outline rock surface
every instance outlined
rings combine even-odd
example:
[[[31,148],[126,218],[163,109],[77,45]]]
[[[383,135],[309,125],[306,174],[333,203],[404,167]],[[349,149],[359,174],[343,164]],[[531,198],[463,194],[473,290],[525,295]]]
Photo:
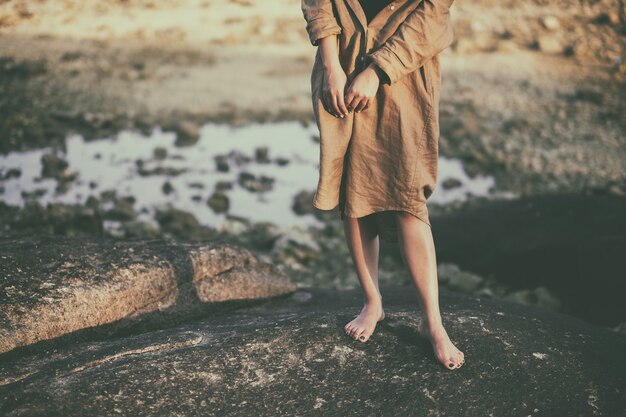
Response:
[[[102,341],[77,343],[50,349],[43,343],[0,355],[0,413],[4,416],[59,415],[263,415],[508,416],[624,416],[626,402],[623,394],[626,360],[620,353],[626,349],[626,337],[589,324],[572,317],[502,301],[442,291],[440,299],[444,323],[451,338],[465,353],[466,364],[456,372],[446,369],[435,358],[430,344],[416,335],[418,316],[412,287],[382,287],[387,316],[366,345],[348,338],[342,328],[357,312],[362,294],[357,290],[340,291],[306,288],[282,299],[266,300],[263,304],[156,331]]]
[[[60,336],[81,329],[112,323],[119,327],[148,323],[152,321],[177,320],[216,307],[219,302],[255,299],[281,295],[295,291],[296,287],[281,271],[270,264],[261,262],[247,249],[226,243],[201,241],[186,243],[178,243],[161,240],[120,240],[104,238],[34,235],[20,238],[0,239],[0,305],[0,353],[25,345]]]

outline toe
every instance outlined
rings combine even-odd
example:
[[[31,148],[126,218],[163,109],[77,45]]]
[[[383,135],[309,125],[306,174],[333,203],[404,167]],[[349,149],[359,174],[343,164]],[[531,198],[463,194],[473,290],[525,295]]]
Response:
[[[360,330],[359,329],[360,328],[356,327],[357,326],[353,327],[351,332],[350,333],[351,336],[356,339],[359,335]]]
[[[354,326],[351,326],[349,330],[349,336],[354,338],[355,337],[355,333],[356,329]]]
[[[461,362],[460,358],[454,357],[450,357],[448,361],[450,363],[454,365],[454,367],[458,367],[460,362]]]

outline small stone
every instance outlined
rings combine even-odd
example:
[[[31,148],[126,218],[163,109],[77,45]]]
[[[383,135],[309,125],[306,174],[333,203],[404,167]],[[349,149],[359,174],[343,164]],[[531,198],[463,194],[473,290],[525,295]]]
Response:
[[[41,176],[47,178],[59,178],[69,165],[66,161],[54,154],[44,154],[41,159],[42,167]]]
[[[174,188],[172,184],[168,181],[165,181],[162,187],[162,192],[167,195],[171,194],[174,190]]]
[[[453,291],[458,291],[466,293],[473,293],[483,282],[483,278],[475,274],[466,271],[462,271],[456,264],[450,263],[442,263],[437,266],[437,270],[439,281],[442,284],[447,285],[448,288]]]
[[[539,286],[534,290],[534,294],[536,298],[535,306],[554,311],[560,311],[561,307],[561,303],[547,288],[543,286]]]
[[[230,217],[232,218],[227,218],[224,222],[220,224],[217,230],[221,233],[231,236],[236,236],[246,232],[249,228],[249,222],[235,217]]]
[[[246,171],[240,173],[238,178],[238,182],[241,186],[249,191],[254,192],[264,192],[269,191],[273,188],[274,179],[266,176],[265,175],[261,175],[258,177]]]
[[[227,157],[223,155],[218,155],[214,157],[214,159],[216,163],[216,167],[217,171],[222,172],[227,172],[231,169],[230,168]]]
[[[294,201],[292,206],[292,210],[298,215],[304,215],[313,213],[313,208],[312,203],[314,195],[314,192],[307,191],[303,190],[294,197]]]
[[[199,127],[196,123],[189,121],[183,121],[178,124],[175,128],[177,138],[175,142],[175,146],[181,147],[194,145],[199,139]]]
[[[222,213],[228,211],[229,207],[229,199],[227,195],[220,191],[216,191],[207,199],[207,205],[212,208],[215,213]]]
[[[462,182],[459,179],[455,178],[448,178],[442,182],[442,187],[447,190],[460,187],[462,186]]]
[[[135,218],[134,203],[134,196],[129,198],[124,198],[116,200],[115,205],[112,209],[104,213],[104,218],[111,220],[124,221],[132,220]]]
[[[269,148],[266,146],[262,147],[259,147],[255,149],[255,158],[256,162],[261,163],[269,163],[271,162],[268,156],[269,154]]]
[[[282,157],[276,157],[274,160],[276,164],[280,166],[284,166],[290,163],[289,159]]]
[[[541,20],[542,25],[547,29],[552,31],[556,30],[560,28],[560,23],[558,19],[556,17],[552,16],[544,16]]]
[[[514,52],[519,50],[520,49],[518,45],[514,40],[510,39],[499,39],[497,42],[497,50],[501,52]]]
[[[4,180],[12,178],[19,178],[21,175],[21,170],[18,168],[9,168],[4,174],[0,176],[0,179]]]
[[[166,158],[167,154],[167,149],[163,147],[156,147],[153,152],[154,158],[158,160],[162,160]]]
[[[215,190],[218,191],[222,191],[229,190],[233,188],[233,183],[230,181],[220,180],[215,183]]]
[[[537,40],[537,46],[539,50],[545,53],[554,54],[563,53],[563,47],[559,39],[552,35],[541,35]]]
[[[192,182],[187,184],[190,188],[199,189],[204,189],[204,183],[200,182]]]

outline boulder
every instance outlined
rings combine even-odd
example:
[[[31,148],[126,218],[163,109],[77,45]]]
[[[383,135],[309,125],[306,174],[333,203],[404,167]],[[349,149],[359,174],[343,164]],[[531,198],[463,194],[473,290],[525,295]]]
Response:
[[[256,299],[282,295],[295,291],[295,285],[281,271],[270,264],[262,263],[247,249],[230,244],[204,241],[178,243],[161,240],[118,240],[110,238],[72,237],[48,235],[0,239],[0,305],[0,353],[22,346],[57,337],[75,331],[114,322],[119,328],[140,324],[186,318],[206,310],[208,304],[215,309],[221,302]],[[231,307],[237,304],[224,304]]]
[[[451,339],[465,354],[465,364],[459,370],[449,370],[436,360],[430,343],[419,337],[416,329],[419,318],[413,287],[382,287],[386,316],[368,342],[363,344],[346,336],[342,328],[360,309],[361,291],[303,288],[291,295],[169,328],[102,341],[85,341],[51,349],[43,344],[0,354],[0,412],[3,416],[170,415],[289,416],[293,415],[478,416],[624,416],[626,401],[622,389],[626,386],[625,365],[626,337],[566,315],[507,302],[445,291],[439,293],[443,320]]]

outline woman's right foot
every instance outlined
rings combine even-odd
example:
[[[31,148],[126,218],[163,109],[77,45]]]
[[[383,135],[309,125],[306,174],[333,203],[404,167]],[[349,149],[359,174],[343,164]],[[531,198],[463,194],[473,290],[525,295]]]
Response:
[[[418,331],[421,336],[431,342],[434,351],[437,358],[443,365],[452,370],[460,368],[464,363],[464,353],[458,349],[456,347],[450,340],[446,331],[442,325],[436,326],[431,329],[426,320],[422,319],[418,324]]]
[[[347,334],[355,339],[365,343],[374,332],[377,322],[383,320],[385,316],[382,304],[382,296],[381,298],[381,302],[365,304],[357,317],[345,325],[344,329]]]

